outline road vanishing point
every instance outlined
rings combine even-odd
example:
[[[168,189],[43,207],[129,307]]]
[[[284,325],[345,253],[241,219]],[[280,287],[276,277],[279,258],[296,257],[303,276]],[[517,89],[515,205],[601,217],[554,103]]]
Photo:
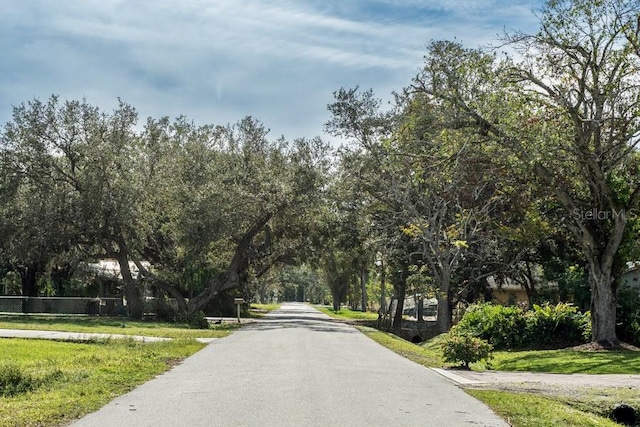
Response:
[[[336,321],[305,304],[287,303],[257,322],[240,329],[228,337],[214,341],[179,365],[71,425],[75,427],[120,426],[275,426],[436,426],[440,427],[479,426],[504,427],[509,426],[485,405],[467,394],[452,382],[433,371],[401,357],[371,340],[354,328]]]

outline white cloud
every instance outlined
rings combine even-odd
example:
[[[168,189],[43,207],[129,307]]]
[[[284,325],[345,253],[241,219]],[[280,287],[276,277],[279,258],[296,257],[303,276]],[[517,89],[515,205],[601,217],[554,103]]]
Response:
[[[200,122],[226,123],[250,114],[260,119],[278,135],[283,132],[288,138],[318,135],[327,116],[325,105],[331,101],[331,92],[343,86],[372,87],[382,96],[407,84],[420,65],[426,46],[431,39],[456,38],[468,43],[485,44],[505,27],[515,26],[519,21],[529,27],[534,20],[530,12],[536,3],[523,0],[429,0],[345,0],[338,2],[319,0],[156,0],[121,1],[117,0],[25,0],[0,3],[0,67],[4,72],[0,78],[0,99],[14,105],[34,97],[46,98],[53,92],[65,98],[87,97],[88,101],[107,108],[119,97],[137,107],[143,115],[186,115]],[[0,105],[0,121],[9,120],[10,105]]]

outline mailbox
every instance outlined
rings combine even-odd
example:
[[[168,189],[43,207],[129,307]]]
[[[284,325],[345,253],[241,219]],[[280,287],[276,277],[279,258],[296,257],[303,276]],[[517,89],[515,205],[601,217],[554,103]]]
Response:
[[[234,303],[237,307],[237,320],[239,324],[240,322],[240,305],[244,303],[244,299],[242,298],[234,298]]]

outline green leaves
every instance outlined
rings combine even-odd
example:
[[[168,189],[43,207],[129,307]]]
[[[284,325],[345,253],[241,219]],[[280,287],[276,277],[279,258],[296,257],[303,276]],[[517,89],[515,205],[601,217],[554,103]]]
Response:
[[[580,313],[575,306],[565,303],[536,305],[530,310],[524,310],[518,307],[507,307],[488,303],[471,305],[454,329],[459,334],[466,334],[485,339],[497,349],[532,348],[561,348],[586,342],[591,338],[590,313]]]
[[[491,352],[494,347],[486,341],[468,334],[459,334],[454,327],[445,340],[440,344],[443,352],[443,356],[446,362],[453,363],[461,363],[464,367],[468,369],[470,364],[486,359],[492,358]]]
[[[116,257],[126,265],[126,260],[150,260],[154,265],[153,273],[146,272],[147,278],[177,298],[204,294],[197,304],[203,304],[222,289],[245,285],[250,265],[259,272],[293,252],[297,242],[291,240],[304,233],[312,212],[321,201],[326,171],[327,146],[321,140],[270,140],[263,124],[250,116],[229,126],[196,125],[181,116],[173,122],[166,118],[147,120],[143,128],[139,128],[135,109],[121,101],[113,112],[105,113],[83,101],[60,102],[56,96],[47,102],[35,101],[18,106],[2,137],[2,171],[7,173],[2,183],[3,213],[12,213],[12,223],[5,219],[0,228],[11,232],[1,255],[15,259],[17,264],[27,262],[41,274],[54,256],[71,248],[81,248],[86,257]],[[27,233],[37,233],[40,241],[34,242]]]

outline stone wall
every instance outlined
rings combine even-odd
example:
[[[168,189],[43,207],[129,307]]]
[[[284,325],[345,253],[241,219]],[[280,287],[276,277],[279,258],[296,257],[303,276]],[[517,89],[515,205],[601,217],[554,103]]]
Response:
[[[401,326],[399,335],[404,339],[417,343],[417,342],[421,342],[434,337],[439,334],[436,322],[434,321],[425,321],[421,322],[408,320],[403,320]]]

